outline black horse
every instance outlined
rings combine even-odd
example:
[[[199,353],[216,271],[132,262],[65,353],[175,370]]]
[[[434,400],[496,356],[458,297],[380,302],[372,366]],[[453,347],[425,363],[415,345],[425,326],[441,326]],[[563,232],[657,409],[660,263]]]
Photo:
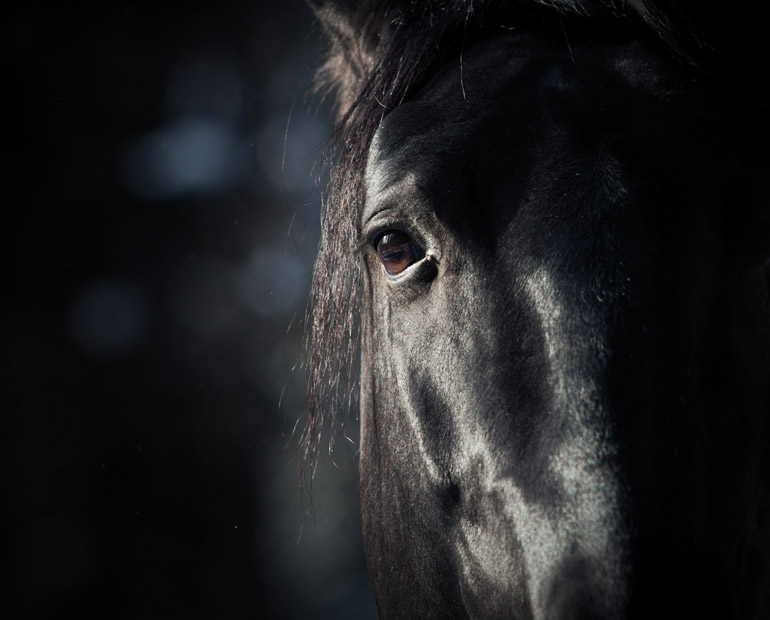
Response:
[[[620,619],[625,618],[770,618],[770,423],[770,170],[766,62],[750,55],[764,53],[750,18],[728,20],[697,2],[534,0],[337,1],[312,3],[332,43],[319,82],[336,90],[340,113],[331,152],[333,170],[313,288],[310,423],[305,439],[311,463],[323,427],[322,405],[333,410],[346,393],[355,351],[360,349],[361,487],[366,552],[378,609],[382,618]]]

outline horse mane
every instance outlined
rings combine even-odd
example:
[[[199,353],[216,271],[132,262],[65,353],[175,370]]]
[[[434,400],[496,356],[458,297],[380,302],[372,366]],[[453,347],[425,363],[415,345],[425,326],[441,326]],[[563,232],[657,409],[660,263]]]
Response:
[[[501,27],[547,27],[557,35],[567,26],[592,28],[597,32],[640,36],[668,51],[678,62],[703,76],[720,76],[724,83],[730,82],[728,66],[741,52],[730,48],[747,19],[741,17],[725,22],[719,8],[710,13],[700,0],[411,0],[379,2],[372,0],[334,3],[310,0],[331,42],[324,63],[317,72],[316,89],[334,95],[337,105],[337,125],[324,157],[331,174],[322,209],[322,232],[306,320],[306,363],[308,371],[308,416],[301,442],[303,453],[303,481],[312,480],[324,429],[331,427],[330,449],[345,420],[341,414],[355,398],[357,353],[362,299],[363,266],[357,251],[360,207],[363,203],[362,177],[371,140],[382,119],[425,82],[439,64],[453,57],[458,58],[463,47]],[[766,102],[770,101],[765,83],[754,88]],[[749,68],[742,74],[733,74],[735,84],[751,72]],[[341,16],[339,4],[346,5],[346,14]]]

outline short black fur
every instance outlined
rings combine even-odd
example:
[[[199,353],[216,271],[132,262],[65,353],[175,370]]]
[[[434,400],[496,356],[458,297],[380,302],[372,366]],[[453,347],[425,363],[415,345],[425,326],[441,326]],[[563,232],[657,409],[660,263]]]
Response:
[[[770,191],[766,184],[768,123],[765,54],[744,17],[691,2],[524,2],[318,2],[313,4],[332,41],[330,55],[319,75],[319,86],[337,92],[338,126],[329,151],[331,174],[309,320],[310,417],[304,438],[307,472],[311,477],[327,410],[332,420],[358,384],[354,358],[360,344],[361,490],[366,551],[381,618],[454,618],[621,619],[703,617],[763,619],[770,613],[770,384]],[[388,230],[398,230],[415,244],[413,264],[395,276],[386,273],[370,242]]]

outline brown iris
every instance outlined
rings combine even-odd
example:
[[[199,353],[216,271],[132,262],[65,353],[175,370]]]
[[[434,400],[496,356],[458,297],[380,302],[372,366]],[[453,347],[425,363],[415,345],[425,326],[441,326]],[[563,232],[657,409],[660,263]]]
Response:
[[[411,238],[406,233],[395,230],[391,230],[386,232],[377,239],[374,244],[376,250],[379,258],[383,265],[388,275],[394,276],[400,274],[410,266],[424,257],[424,251],[419,245],[415,244]]]

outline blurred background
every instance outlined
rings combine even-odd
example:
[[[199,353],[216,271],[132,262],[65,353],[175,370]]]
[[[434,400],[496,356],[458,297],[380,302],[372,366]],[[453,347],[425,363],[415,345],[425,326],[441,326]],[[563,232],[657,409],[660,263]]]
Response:
[[[2,296],[2,374],[3,536],[0,616],[4,618],[100,617],[105,618],[374,618],[374,606],[366,578],[358,512],[356,436],[321,457],[311,513],[300,499],[296,423],[304,411],[304,376],[300,361],[304,310],[318,241],[322,150],[330,131],[328,106],[310,94],[310,79],[318,61],[320,33],[302,0],[255,1],[220,4],[145,5],[121,2],[78,8],[63,4],[18,4],[4,19],[6,121],[12,138],[4,143],[6,166],[4,272],[9,282]]]

